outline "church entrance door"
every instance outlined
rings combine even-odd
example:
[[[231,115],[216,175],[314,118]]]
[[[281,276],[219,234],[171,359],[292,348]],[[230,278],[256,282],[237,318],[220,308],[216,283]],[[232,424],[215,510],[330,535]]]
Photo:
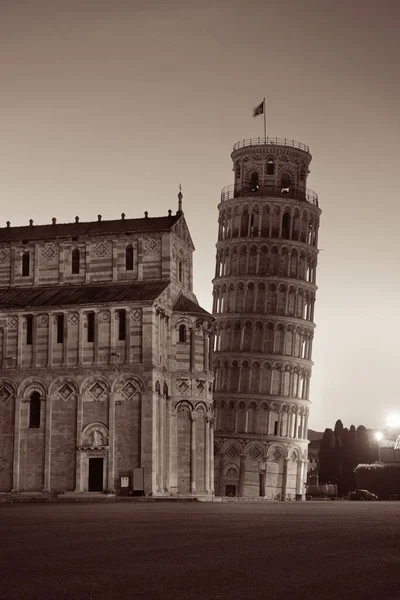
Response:
[[[103,468],[104,458],[89,458],[89,477],[88,488],[89,492],[103,492]]]
[[[236,486],[234,485],[226,485],[225,492],[225,496],[230,497],[235,497],[236,495]]]

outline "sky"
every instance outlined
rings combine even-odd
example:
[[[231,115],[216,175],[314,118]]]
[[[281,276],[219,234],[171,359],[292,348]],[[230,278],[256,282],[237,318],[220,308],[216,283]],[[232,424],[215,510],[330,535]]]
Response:
[[[230,153],[237,140],[264,135],[262,117],[252,118],[252,108],[267,98],[267,135],[293,139],[308,144],[313,158],[307,186],[317,191],[322,212],[319,239],[318,289],[315,316],[310,428],[324,430],[341,418],[345,426],[384,427],[388,414],[400,411],[400,397],[397,373],[400,341],[399,310],[400,299],[398,222],[400,215],[398,186],[400,123],[400,37],[398,33],[400,6],[397,0],[288,0],[281,2],[238,0],[192,2],[179,0],[0,0],[0,188],[2,221],[18,225],[33,223],[71,222],[77,214],[81,220],[114,219],[125,211],[127,218],[167,215],[168,209],[177,210],[178,185],[182,182],[184,211],[196,249],[194,260],[194,290],[201,305],[211,311],[220,188],[234,181]]]

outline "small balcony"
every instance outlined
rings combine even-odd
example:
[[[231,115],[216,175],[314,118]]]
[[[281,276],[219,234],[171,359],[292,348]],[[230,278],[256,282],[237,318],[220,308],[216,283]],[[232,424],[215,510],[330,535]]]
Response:
[[[261,186],[255,185],[250,182],[242,184],[230,185],[224,187],[221,192],[221,203],[236,198],[241,198],[245,197],[255,199],[260,198],[271,197],[283,199],[294,199],[306,202],[318,207],[318,197],[317,193],[310,189],[306,188],[301,188],[291,185],[285,189],[281,185],[273,184]]]
[[[233,151],[249,146],[284,146],[298,149],[303,151],[309,153],[309,147],[303,143],[293,140],[284,138],[262,137],[252,138],[239,141],[233,146]]]

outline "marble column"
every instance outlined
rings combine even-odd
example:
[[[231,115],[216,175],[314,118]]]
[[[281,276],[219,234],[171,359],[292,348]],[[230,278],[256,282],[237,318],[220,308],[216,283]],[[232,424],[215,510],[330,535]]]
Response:
[[[225,467],[226,457],[221,451],[219,454],[219,466],[218,487],[218,495],[220,496],[224,496],[224,472]]]
[[[287,489],[288,475],[288,468],[289,460],[291,459],[285,458],[284,461],[283,471],[282,482],[282,500],[286,500]]]
[[[77,400],[76,425],[76,441],[77,445],[76,452],[76,465],[75,488],[75,492],[82,492],[82,475],[81,471],[82,463],[82,452],[80,448],[82,444],[82,435],[83,413],[83,395],[78,393]]]
[[[207,494],[209,492],[210,470],[210,417],[206,415],[205,420],[205,442],[204,461],[205,465],[204,466],[204,489]]]
[[[197,415],[192,412],[190,416],[191,424],[190,454],[190,471],[191,475],[190,480],[190,490],[192,494],[196,492],[196,419]]]
[[[297,469],[296,490],[296,494],[301,495],[303,500],[304,498],[304,465],[305,461],[303,460],[299,460],[297,464]]]
[[[46,399],[45,411],[45,437],[44,460],[44,483],[43,492],[51,492],[51,442],[52,420],[52,398],[49,394]]]
[[[244,496],[245,476],[245,464],[246,456],[242,453],[240,456],[240,460],[239,481],[239,487],[238,494],[239,498]]]
[[[20,460],[20,443],[21,421],[21,398],[18,394],[15,398],[14,417],[14,431],[13,454],[13,482],[12,491],[15,492],[19,491]]]
[[[214,438],[214,423],[215,423],[214,419],[210,419],[210,462],[209,485],[209,489],[213,494],[214,492]]]
[[[114,473],[115,465],[115,393],[112,392],[109,394],[108,411],[109,438],[108,445],[109,443],[108,456],[108,463],[107,484],[108,490],[115,490],[115,482],[114,484],[115,477]]]
[[[165,482],[164,487],[167,492],[171,493],[171,435],[171,399],[166,397],[166,407],[165,430],[165,468],[164,472],[165,478]]]

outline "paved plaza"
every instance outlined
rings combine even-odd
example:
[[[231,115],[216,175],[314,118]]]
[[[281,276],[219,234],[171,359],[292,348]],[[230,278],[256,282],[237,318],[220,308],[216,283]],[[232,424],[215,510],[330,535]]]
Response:
[[[307,599],[398,599],[400,595],[400,503],[325,502],[281,503],[170,503],[55,504],[17,504],[0,506],[0,597],[8,600],[87,599],[105,600],[126,598],[156,600],[224,599],[229,600],[302,598]]]

